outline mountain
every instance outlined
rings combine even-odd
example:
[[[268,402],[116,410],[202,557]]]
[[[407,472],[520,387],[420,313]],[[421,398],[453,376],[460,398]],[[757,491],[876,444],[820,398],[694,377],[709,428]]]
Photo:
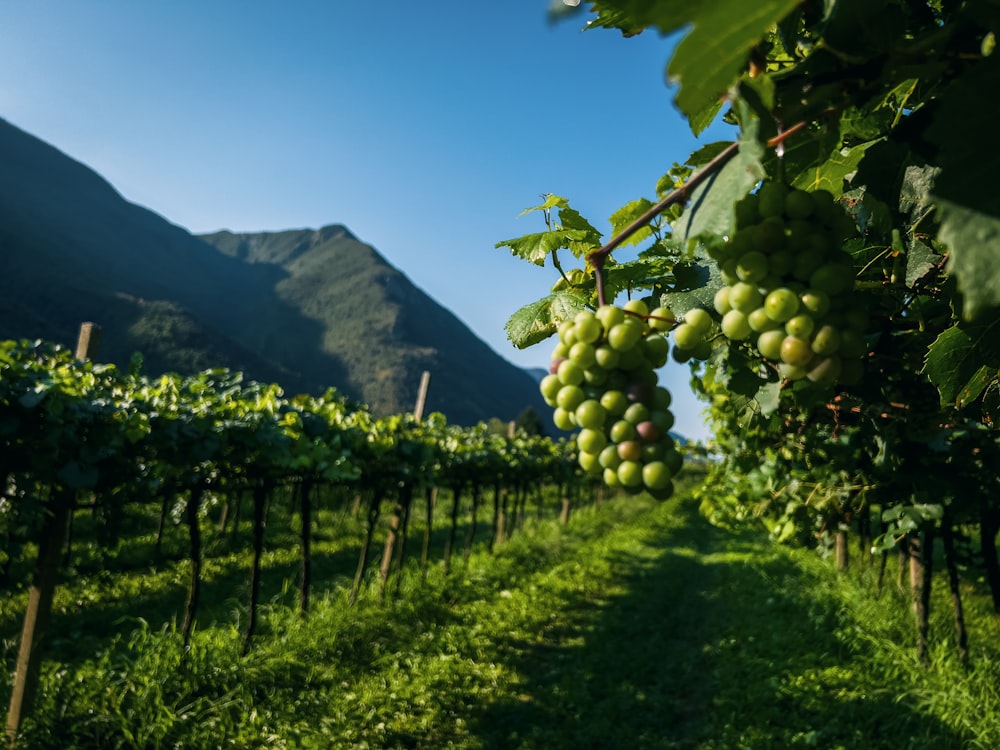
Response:
[[[319,393],[330,387],[370,406],[377,415],[412,410],[423,370],[432,372],[425,412],[442,411],[455,424],[470,424],[491,418],[514,419],[527,407],[546,413],[533,377],[499,356],[454,316],[344,226],[248,234],[224,231],[197,237],[147,209],[128,202],[101,176],[58,150],[0,118],[0,338],[42,338],[72,346],[81,321],[94,321],[103,327],[101,360],[124,364],[138,350],[150,375],[166,371],[193,372],[210,366],[243,370],[249,378],[281,384],[287,393]]]

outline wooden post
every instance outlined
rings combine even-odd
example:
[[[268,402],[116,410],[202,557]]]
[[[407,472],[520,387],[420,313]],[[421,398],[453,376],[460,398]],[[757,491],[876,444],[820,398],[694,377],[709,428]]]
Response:
[[[430,371],[424,371],[422,375],[415,407],[414,415],[418,423],[421,421],[425,405],[427,393],[431,376]]]
[[[101,335],[101,329],[99,325],[91,322],[83,322],[80,327],[75,355],[78,360],[96,359],[100,347]]]
[[[44,510],[45,518],[39,538],[39,548],[27,606],[24,617],[15,673],[8,710],[6,732],[11,745],[15,745],[22,721],[32,710],[41,665],[43,638],[51,617],[51,610],[60,567],[60,553],[66,537],[75,496],[72,490],[61,488],[52,492]],[[81,327],[75,355],[78,360],[96,358],[100,339],[100,328],[92,323],[83,323]]]

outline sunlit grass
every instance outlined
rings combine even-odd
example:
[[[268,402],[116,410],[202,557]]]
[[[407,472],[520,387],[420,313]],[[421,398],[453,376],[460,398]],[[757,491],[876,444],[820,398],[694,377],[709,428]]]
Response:
[[[982,612],[974,615],[973,667],[965,673],[950,647],[945,604],[937,608],[931,666],[925,669],[916,662],[906,598],[889,590],[874,598],[871,574],[838,576],[812,552],[777,547],[755,534],[731,535],[705,524],[684,492],[665,504],[639,496],[579,509],[565,528],[554,519],[527,523],[491,555],[482,543],[446,577],[438,558],[423,575],[413,559],[380,603],[377,576],[368,576],[356,606],[347,606],[347,580],[330,576],[318,587],[307,619],[297,614],[294,583],[271,582],[258,637],[246,657],[240,651],[245,612],[237,595],[210,610],[219,616],[202,618],[187,651],[173,625],[131,617],[109,623],[118,634],[88,652],[66,649],[73,659],[48,663],[35,719],[28,724],[28,747],[574,748],[903,748],[982,748],[998,746],[998,655]],[[360,526],[326,538],[330,555],[356,553]],[[246,554],[233,552],[214,561],[207,575],[225,577],[246,563]],[[272,569],[291,572],[297,559],[294,546],[269,552]],[[166,575],[161,585],[175,589],[179,580]],[[97,576],[83,590],[104,584]]]

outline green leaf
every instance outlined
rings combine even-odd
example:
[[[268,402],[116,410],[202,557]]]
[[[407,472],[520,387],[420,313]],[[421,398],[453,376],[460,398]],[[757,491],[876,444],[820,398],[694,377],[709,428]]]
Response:
[[[760,408],[762,415],[769,416],[778,410],[780,404],[781,386],[781,381],[776,381],[767,383],[761,386],[757,392],[755,398]]]
[[[851,175],[856,172],[866,152],[876,142],[869,142],[850,148],[843,148],[833,153],[824,161],[804,171],[792,181],[792,186],[805,190],[813,191],[818,190],[827,190],[836,197],[841,195],[844,191],[844,181]]]
[[[678,317],[695,307],[714,309],[714,295],[723,284],[717,263],[694,263],[675,266],[674,271],[678,281],[677,290],[662,294],[660,304],[668,308]]]
[[[1000,219],[948,201],[939,200],[940,229],[937,238],[949,248],[949,271],[955,276],[964,298],[963,312],[967,319],[973,319],[989,308],[1000,304],[1000,276],[997,272],[996,260],[1000,244]]]
[[[617,236],[620,232],[652,207],[653,203],[647,199],[643,198],[628,203],[613,214],[610,219],[613,229],[613,235]],[[633,234],[624,244],[637,244],[651,235],[651,228],[647,225]]]
[[[996,104],[990,99],[984,99],[983,92],[992,91],[1000,77],[1000,56],[994,55],[972,66],[947,89],[934,112],[934,118],[927,130],[927,141],[939,148],[937,163],[941,169],[934,179],[932,195],[940,210],[939,239],[949,246],[950,270],[956,277],[965,298],[965,314],[971,318],[991,306],[1000,305],[1000,276],[996,272],[996,259],[1000,243],[1000,203],[997,199],[996,184],[1000,168],[1000,150],[982,145],[993,143],[996,133]]]
[[[690,117],[703,112],[706,102],[725,93],[740,75],[746,64],[750,51],[776,23],[799,5],[798,0],[759,0],[749,3],[744,0],[715,0],[701,6],[694,20],[694,28],[679,43],[669,64],[668,75],[680,83],[680,90],[676,98],[677,106]]]
[[[905,282],[907,287],[911,287],[937,265],[941,258],[931,247],[917,239],[910,241],[906,256],[906,265]]]
[[[554,230],[526,235],[521,237],[503,241],[496,243],[495,248],[510,247],[511,254],[540,266],[544,266],[546,258],[554,251],[563,248],[570,248],[578,243],[585,243],[589,247],[593,247],[592,243],[587,242],[590,235],[587,230],[573,229],[571,230]]]
[[[756,129],[752,129],[744,132],[737,155],[693,191],[688,206],[674,226],[674,237],[683,242],[689,242],[702,237],[720,237],[731,233],[735,222],[734,204],[744,197],[765,175],[759,159],[764,151],[753,135]]]
[[[523,307],[512,315],[504,327],[510,341],[519,349],[523,349],[547,338],[556,332],[559,323],[574,316],[588,305],[589,296],[572,291],[565,291],[555,293]]]
[[[977,398],[989,382],[989,378],[980,385],[984,378],[983,367],[989,367],[995,375],[1000,365],[1000,316],[993,315],[989,320],[972,323],[961,323],[941,333],[929,347],[922,371],[938,389],[942,405],[961,408]]]

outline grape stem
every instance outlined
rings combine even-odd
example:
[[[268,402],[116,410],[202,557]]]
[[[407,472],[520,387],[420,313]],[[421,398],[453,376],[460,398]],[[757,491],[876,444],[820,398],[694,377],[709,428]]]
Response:
[[[610,253],[638,231],[649,224],[661,213],[674,204],[688,201],[692,191],[721,168],[739,152],[739,141],[734,141],[707,163],[684,184],[671,192],[632,222],[603,246],[587,255],[587,261],[594,268],[598,305],[606,304],[603,270],[604,262]],[[811,121],[801,121],[766,141],[766,147],[771,148],[778,146],[788,138],[806,128]]]

